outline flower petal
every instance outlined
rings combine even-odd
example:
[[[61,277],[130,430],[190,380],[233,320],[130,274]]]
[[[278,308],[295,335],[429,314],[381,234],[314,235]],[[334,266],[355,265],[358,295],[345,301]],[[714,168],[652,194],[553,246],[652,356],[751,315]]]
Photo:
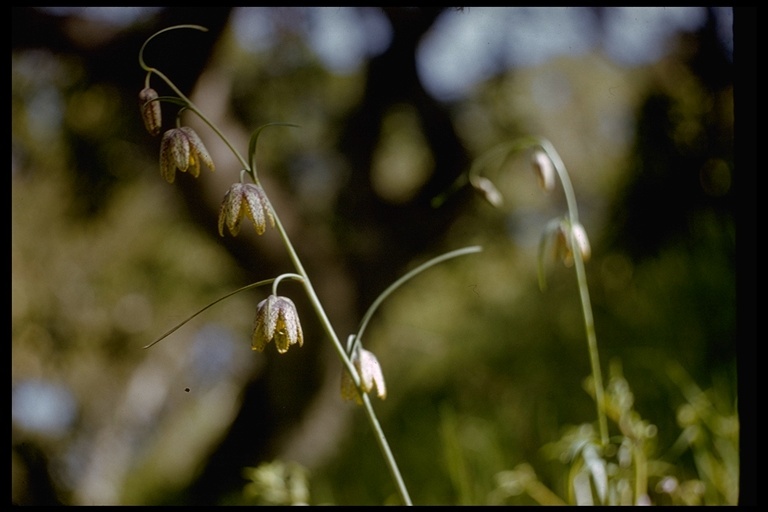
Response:
[[[198,177],[200,173],[200,161],[194,152],[190,152],[190,159],[188,171],[193,177]]]
[[[289,345],[296,344],[303,345],[303,334],[295,305],[292,300],[286,297],[275,297],[273,306],[276,310],[276,321],[275,336],[285,337]],[[287,344],[285,348],[287,351]]]
[[[225,218],[226,224],[231,234],[235,236],[239,233],[240,223],[243,213],[242,206],[244,185],[240,183],[235,183],[230,188],[225,197],[223,205],[225,209]]]
[[[591,249],[587,234],[583,226],[579,223],[575,223],[572,227],[572,231],[574,239],[578,249],[581,253],[582,257],[585,262],[589,260],[591,255]]]
[[[386,387],[381,367],[375,355],[371,352],[361,348],[358,366],[362,381],[361,385],[364,391],[369,392],[376,388],[377,394],[382,399],[386,398]]]
[[[268,336],[265,334],[268,321],[268,298],[260,302],[257,306],[257,310],[253,325],[251,349],[262,352],[270,340]]]
[[[208,152],[198,134],[190,127],[185,126],[179,129],[183,131],[187,138],[191,147],[192,153],[198,155],[200,160],[204,162],[212,171],[216,170],[214,164]],[[198,169],[199,167],[199,160],[198,162]]]
[[[349,372],[346,368],[342,368],[341,387],[341,393],[342,399],[349,401],[354,400],[359,404],[362,404],[362,399],[359,393]]]
[[[186,172],[190,161],[190,144],[187,136],[182,129],[173,129],[168,132],[170,132],[171,146],[170,152],[176,167],[182,172]]]
[[[540,188],[546,192],[549,192],[553,190],[555,185],[555,170],[551,158],[542,150],[537,150],[533,153],[532,160],[533,169],[536,175]]]
[[[246,208],[246,214],[254,224],[257,234],[261,235],[265,232],[266,228],[265,206],[263,192],[259,186],[254,184],[244,184],[243,197]]]
[[[159,97],[157,92],[149,86],[140,91],[139,96],[142,117],[146,128],[149,133],[154,136],[160,133],[162,121],[161,110],[161,106],[159,101],[153,101]]]
[[[160,164],[161,174],[169,183],[173,183],[175,179],[175,171],[176,167],[172,153],[172,146],[173,142],[171,130],[165,132],[161,140],[160,159]]]

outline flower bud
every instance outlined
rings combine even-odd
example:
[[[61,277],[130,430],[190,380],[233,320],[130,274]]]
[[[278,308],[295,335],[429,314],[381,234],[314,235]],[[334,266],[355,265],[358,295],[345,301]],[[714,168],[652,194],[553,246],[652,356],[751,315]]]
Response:
[[[303,346],[303,333],[295,305],[289,298],[280,296],[271,295],[266,299],[262,300],[258,305],[252,333],[252,350],[262,351],[270,341],[274,340],[279,353],[285,353],[293,343]]]
[[[161,156],[160,163],[162,176],[170,183],[174,182],[176,169],[184,172],[188,172],[195,177],[199,177],[201,160],[213,171],[215,167],[209,153],[196,133],[191,127],[181,127],[169,130],[164,133],[161,143]]]
[[[554,166],[549,156],[541,149],[534,151],[532,159],[532,165],[540,188],[546,192],[549,192],[553,190],[555,185],[555,171]]]
[[[375,389],[378,396],[382,399],[386,399],[386,387],[381,367],[375,355],[371,352],[361,348],[357,348],[354,352],[351,359],[353,364],[357,370],[361,381],[361,387],[364,392],[367,393]],[[362,404],[362,398],[349,372],[344,367],[341,379],[341,394],[343,399],[348,400],[355,400],[358,404]]]
[[[267,219],[274,228],[275,224],[274,217],[267,196],[259,184],[237,182],[232,185],[225,195],[221,205],[218,220],[218,228],[220,236],[224,236],[224,230],[225,224],[232,236],[236,236],[239,232],[241,219],[246,215],[254,224],[257,234],[261,235],[266,231]]]
[[[156,100],[159,97],[157,92],[149,86],[139,92],[139,97],[141,112],[145,127],[152,136],[159,135],[162,123],[161,108],[160,102]]]

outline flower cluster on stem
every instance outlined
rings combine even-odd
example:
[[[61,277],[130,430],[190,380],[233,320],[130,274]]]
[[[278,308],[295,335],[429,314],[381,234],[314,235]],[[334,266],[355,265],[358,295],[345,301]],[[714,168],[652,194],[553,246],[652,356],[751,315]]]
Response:
[[[258,136],[265,125],[256,130],[250,139],[248,159],[244,158],[215,124],[160,71],[146,64],[143,55],[145,46],[157,36],[171,30],[180,29],[208,30],[196,25],[178,25],[161,30],[146,40],[139,53],[139,64],[147,73],[144,86],[139,94],[140,110],[146,130],[155,137],[162,131],[162,112],[159,103],[166,102],[181,106],[177,115],[177,126],[166,131],[161,139],[160,156],[161,175],[169,183],[174,183],[176,171],[187,172],[196,178],[200,175],[201,161],[214,171],[214,164],[202,141],[195,131],[179,122],[182,112],[188,112],[199,117],[229,148],[242,165],[240,180],[231,185],[225,194],[219,210],[218,229],[220,236],[224,236],[225,227],[233,237],[239,235],[241,222],[244,217],[250,219],[259,235],[265,232],[268,224],[277,229],[296,272],[249,285],[215,301],[196,313],[193,317],[217,302],[243,290],[269,283],[273,283],[273,293],[257,305],[250,344],[254,351],[263,351],[269,342],[274,341],[279,354],[283,354],[293,345],[302,347],[304,336],[296,307],[290,298],[276,294],[277,285],[282,278],[291,277],[301,281],[308,298],[341,359],[347,373],[344,393],[351,394],[353,388],[364,409],[403,503],[407,505],[413,504],[367,394],[374,389],[380,398],[386,398],[386,392],[382,371],[373,353],[359,347],[351,356],[344,350],[329,320],[298,255],[258,179],[253,161]],[[160,78],[176,95],[161,98],[149,82],[152,77]],[[179,328],[184,322],[145,347],[152,346]],[[252,181],[244,182],[246,176]]]
[[[531,150],[531,165],[540,188],[546,193],[553,191],[558,177],[563,190],[567,205],[567,214],[550,222],[543,232],[539,247],[539,282],[542,290],[545,286],[544,257],[549,246],[554,247],[554,256],[568,267],[574,266],[578,283],[594,385],[601,446],[608,445],[608,433],[604,399],[604,393],[593,317],[584,264],[591,256],[591,247],[585,229],[579,220],[577,204],[569,175],[558,153],[548,140],[534,137],[527,137],[508,143],[504,143],[490,150],[475,161],[464,179],[493,206],[500,207],[503,199],[499,191],[487,177],[480,174],[494,159],[504,159],[521,150]],[[439,196],[439,203],[445,199]]]

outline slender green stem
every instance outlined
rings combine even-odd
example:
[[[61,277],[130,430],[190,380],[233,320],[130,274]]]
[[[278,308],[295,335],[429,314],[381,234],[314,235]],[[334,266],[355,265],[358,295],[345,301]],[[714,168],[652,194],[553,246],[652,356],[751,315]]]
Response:
[[[359,389],[368,420],[375,435],[375,438],[384,457],[391,475],[396,484],[399,493],[404,505],[409,506],[413,505],[406,486],[403,480],[388,443],[385,435],[379,423],[368,394]]]
[[[318,316],[324,329],[330,338],[342,362],[351,376],[362,398],[367,417],[372,428],[389,470],[394,480],[399,494],[404,504],[410,506],[412,502],[395,460],[371,403],[368,394],[362,390],[360,376],[344,349],[315,291],[310,279],[281,222],[277,213],[270,205],[275,221],[275,225],[283,241],[290,258],[298,274],[303,278],[303,282],[306,293]]]
[[[298,274],[283,274],[277,278],[257,283],[231,293],[205,307],[146,347],[152,346],[169,335],[195,316],[219,301],[245,289],[274,281],[273,292],[282,278],[293,278],[302,281],[308,297],[319,318],[324,329],[330,338],[344,365],[351,376],[362,398],[367,417],[374,431],[376,439],[404,504],[413,505],[385,436],[367,394],[362,390],[360,376],[344,349],[315,291],[310,279],[275,210],[270,203],[269,207],[272,212],[276,227],[283,241],[289,256]],[[244,159],[221,130],[197,108],[193,102],[182,93],[168,77],[158,70],[147,66],[142,55],[148,42],[158,35],[169,30],[187,28],[205,31],[205,28],[195,25],[180,25],[165,29],[156,33],[145,42],[139,53],[139,65],[148,72],[147,83],[150,74],[154,73],[168,85],[183,102],[186,108],[192,111],[216,133],[221,140],[225,143],[240,162],[244,171],[250,175],[254,182],[258,182],[252,161],[252,154],[255,150],[256,137],[252,138],[249,150],[249,160]]]
[[[286,274],[282,274],[276,278],[274,280],[272,288],[272,294],[277,296],[277,289],[280,282],[284,279],[292,279],[304,282],[304,277],[298,274],[288,273],[284,273]]]
[[[146,40],[139,52],[139,65],[149,73],[153,73],[163,80],[182,101],[186,104],[186,108],[193,112],[218,135],[221,140],[225,143],[240,162],[243,167],[255,179],[253,172],[250,168],[248,163],[218,127],[201,111],[197,107],[187,96],[183,94],[173,82],[163,73],[157,69],[149,66],[145,63],[143,55],[144,50],[147,44],[155,37],[165,32],[172,30],[185,28],[203,31],[207,31],[207,28],[196,25],[180,25],[169,27],[154,34]]]
[[[209,30],[207,28],[199,25],[187,24],[182,24],[169,27],[156,32],[148,38],[145,41],[140,49],[138,57],[139,61],[139,64],[142,69],[149,70],[149,66],[145,63],[143,54],[145,49],[149,42],[153,40],[156,37],[164,33],[172,30],[183,29],[191,29],[198,30],[203,32],[207,32]]]
[[[406,282],[425,270],[443,261],[463,255],[482,251],[481,246],[472,246],[448,252],[433,258],[407,273],[401,277],[381,293],[368,309],[362,320],[355,338],[355,342],[348,348],[350,355],[354,349],[355,345],[359,344],[365,329],[371,318],[379,306],[389,295]]]
[[[468,181],[474,185],[477,185],[477,181],[480,177],[480,171],[484,168],[494,159],[503,156],[508,157],[514,153],[525,148],[538,143],[538,139],[531,137],[525,137],[511,142],[502,143],[496,146],[481,156],[473,163],[468,172]]]
[[[210,303],[187,318],[168,331],[151,343],[142,348],[146,349],[158,343],[180,328],[194,318],[214,305],[238,293],[254,288],[271,283],[276,280],[273,278],[268,279],[247,285],[229,293]]]
[[[609,442],[607,420],[605,412],[604,391],[594,323],[586,274],[583,258],[574,235],[574,229],[569,229],[569,242],[572,249],[574,262],[580,294],[594,384],[600,433],[602,446],[606,447]],[[542,139],[538,143],[549,156],[560,178],[566,199],[569,216],[569,221],[572,226],[579,222],[577,205],[572,184],[563,162],[556,150],[549,141]]]
[[[573,229],[569,229],[569,242],[572,249],[581,301],[595,390],[595,396],[600,434],[603,447],[608,444],[608,430],[605,409],[603,384],[594,323],[583,258],[575,238]],[[532,137],[525,137],[509,143],[503,143],[495,147],[476,160],[468,172],[468,181],[475,186],[479,186],[480,171],[487,166],[492,159],[510,155],[518,150],[533,146],[540,146],[549,156],[560,178],[567,203],[569,224],[572,226],[578,223],[578,209],[574,190],[565,166],[552,144],[548,140]],[[544,283],[541,267],[539,273],[540,286]]]
[[[186,104],[187,109],[194,113],[207,125],[211,128],[228,147],[239,161],[244,169],[253,176],[253,172],[249,167],[247,160],[243,157],[213,121],[212,121],[187,97],[176,87],[174,83],[159,70],[152,68],[150,70],[165,82]]]

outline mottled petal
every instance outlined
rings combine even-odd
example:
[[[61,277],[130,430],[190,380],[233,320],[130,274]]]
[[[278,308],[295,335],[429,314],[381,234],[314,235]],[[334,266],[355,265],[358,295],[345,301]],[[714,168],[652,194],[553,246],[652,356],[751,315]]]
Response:
[[[270,339],[265,334],[267,319],[268,309],[267,305],[269,300],[265,299],[258,304],[252,332],[252,350],[263,351]]]
[[[303,334],[296,307],[292,300],[286,297],[278,297],[280,312],[279,317],[285,330],[291,344],[303,345]]]
[[[275,221],[271,206],[271,205],[265,192],[259,184],[259,192],[262,198],[261,202],[263,210],[270,224],[274,228],[275,226]]]
[[[148,87],[139,92],[139,98],[142,116],[147,131],[154,136],[160,133],[162,121],[161,110],[161,106],[159,101],[151,101],[159,98],[158,93],[153,89]]]
[[[275,305],[278,297],[271,295],[266,299],[265,310],[265,321],[263,325],[263,334],[268,340],[272,340],[274,338],[277,327],[279,313],[279,309]]]
[[[294,303],[288,297],[276,297],[270,307],[275,308],[276,326],[275,324],[274,334],[278,347],[278,351],[284,353],[290,345],[298,343],[301,347],[303,343],[303,336],[297,312]]]
[[[193,154],[195,154],[199,157],[198,162],[198,169],[200,160],[206,164],[212,171],[215,170],[214,164],[208,152],[198,134],[190,127],[181,127],[180,130],[182,130],[187,137]]]
[[[341,393],[342,399],[349,401],[354,400],[357,404],[362,404],[362,399],[347,368],[342,368],[341,387]]]
[[[279,353],[285,353],[291,345],[296,344],[303,345],[303,335],[297,312],[294,303],[288,298],[271,295],[266,299],[260,302],[257,308],[252,335],[252,349],[261,351],[273,339]]]
[[[240,183],[234,183],[230,189],[225,199],[226,209],[226,223],[231,235],[236,236],[239,232],[241,219],[243,214],[242,206],[243,198],[243,189],[244,185]]]
[[[176,168],[185,173],[189,165],[190,147],[188,138],[181,129],[169,129],[171,141],[171,155]]]
[[[243,197],[246,208],[246,214],[254,224],[257,234],[262,235],[266,229],[265,207],[263,193],[260,187],[254,184],[244,184]]]
[[[175,171],[176,167],[172,153],[172,143],[173,145],[172,129],[164,133],[161,143],[160,156],[160,162],[161,174],[169,183],[173,183],[175,179]]]
[[[207,151],[193,129],[189,127],[182,127],[165,131],[161,143],[161,174],[170,183],[174,182],[176,170],[189,173],[194,177],[198,177],[200,173],[201,161],[206,163],[213,171],[213,164]]]
[[[368,393],[375,389],[378,396],[382,399],[386,399],[386,387],[381,367],[377,359],[373,353],[362,348],[358,348],[351,357],[352,362],[356,369],[361,380],[360,385],[363,392]],[[341,394],[343,399],[348,400],[355,400],[358,404],[362,404],[362,398],[351,376],[346,368],[342,369],[341,388]]]
[[[262,215],[268,219],[271,226],[275,228],[275,221],[271,207],[268,198],[261,185],[256,185],[262,211]]]
[[[375,388],[379,397],[383,399],[386,398],[386,388],[383,375],[380,364],[374,354],[367,350],[361,348],[359,360],[357,364],[362,381],[361,386],[365,392],[370,392]]]

